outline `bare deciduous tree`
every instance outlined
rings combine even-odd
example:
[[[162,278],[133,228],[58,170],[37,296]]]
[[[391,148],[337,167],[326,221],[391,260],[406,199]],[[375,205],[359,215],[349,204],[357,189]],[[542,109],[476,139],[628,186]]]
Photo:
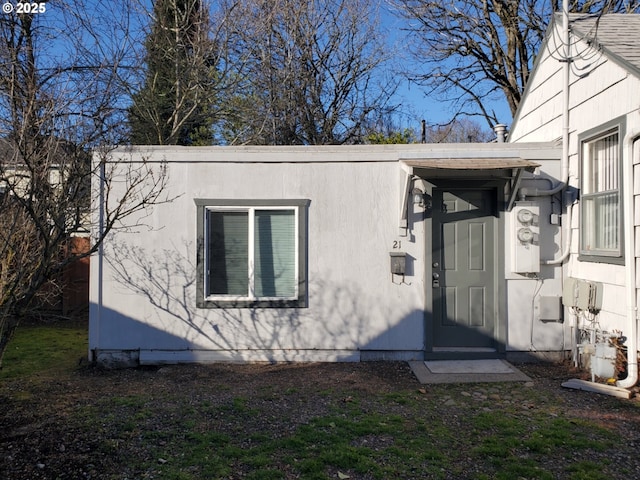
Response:
[[[551,16],[560,6],[558,0],[547,2],[536,0],[391,0],[399,12],[408,19],[413,59],[415,64],[424,67],[419,71],[413,70],[408,74],[412,80],[428,88],[426,92],[450,103],[454,108],[453,115],[460,114],[482,116],[491,126],[509,120],[497,118],[496,112],[490,109],[491,101],[501,98],[505,100],[513,116],[516,112]],[[640,4],[635,0],[570,1],[569,10],[574,13],[636,12]]]
[[[396,85],[384,78],[382,69],[392,54],[385,48],[379,25],[378,2],[373,0],[249,0],[228,5],[223,9],[228,13],[226,25],[231,44],[235,46],[234,63],[241,67],[242,88],[238,94],[229,98],[228,115],[223,131],[228,143],[277,144],[340,144],[361,141],[363,126],[367,120],[391,108],[389,102]]]
[[[438,125],[425,128],[425,143],[485,143],[496,137],[492,131],[484,129],[477,121],[467,118],[458,118],[445,125]]]
[[[67,264],[94,252],[112,229],[127,227],[127,216],[168,199],[162,196],[167,174],[161,165],[144,165],[135,168],[125,162],[111,165],[108,171],[103,160],[109,151],[96,149],[100,145],[116,144],[121,140],[123,119],[121,79],[129,53],[128,5],[96,2],[75,2],[71,5],[53,1],[46,4],[47,11],[39,14],[5,14],[0,17],[0,202],[0,358],[20,321],[32,309],[35,295],[55,288],[53,281]],[[68,248],[69,239],[75,235],[86,235],[91,229],[94,233],[90,250],[78,252]],[[99,230],[92,229],[90,211],[94,193],[109,206],[103,210]],[[113,169],[118,169],[118,181],[127,184],[116,199],[112,197],[110,186],[115,179]],[[93,193],[90,187],[92,179],[100,179],[102,188]],[[91,150],[100,151],[92,163]]]

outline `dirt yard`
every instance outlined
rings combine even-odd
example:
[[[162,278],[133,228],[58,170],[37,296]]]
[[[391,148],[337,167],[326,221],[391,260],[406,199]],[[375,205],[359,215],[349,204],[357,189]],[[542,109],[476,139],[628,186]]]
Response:
[[[86,365],[58,378],[12,379],[0,384],[0,479],[25,479],[250,478],[403,478],[640,478],[640,407],[635,399],[627,400],[561,388],[560,383],[576,374],[563,365],[517,365],[533,381],[529,383],[430,385],[419,385],[406,363],[333,364],[171,366],[113,371],[100,370]],[[340,436],[353,436],[342,450],[352,449],[352,460],[338,460],[339,451],[328,454],[332,443],[342,445]],[[320,435],[333,430],[343,432],[333,438]],[[312,427],[319,437],[302,437]],[[428,448],[430,455],[418,458]]]

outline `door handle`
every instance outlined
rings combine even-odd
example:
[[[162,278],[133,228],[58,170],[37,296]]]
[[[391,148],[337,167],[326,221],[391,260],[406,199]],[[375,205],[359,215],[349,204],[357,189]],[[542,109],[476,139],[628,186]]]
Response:
[[[432,277],[434,280],[438,280],[440,276],[439,275],[439,274],[434,272],[432,275]]]

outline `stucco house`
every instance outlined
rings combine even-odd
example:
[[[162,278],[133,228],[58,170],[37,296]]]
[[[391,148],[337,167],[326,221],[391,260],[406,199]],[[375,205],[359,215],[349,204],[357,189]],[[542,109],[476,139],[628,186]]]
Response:
[[[140,147],[115,149],[111,161],[164,163],[169,176],[167,192],[171,202],[149,208],[134,230],[114,232],[91,263],[90,358],[105,364],[119,364],[236,361],[349,361],[465,358],[556,359],[591,354],[579,335],[587,321],[598,323],[598,333],[621,331],[630,350],[636,348],[635,303],[635,267],[635,246],[634,215],[626,206],[633,202],[632,157],[639,158],[633,140],[639,132],[640,60],[634,50],[622,51],[622,40],[640,37],[638,15],[602,17],[571,17],[570,52],[563,53],[562,20],[553,21],[523,102],[506,140],[498,127],[496,143],[473,144],[295,147]],[[629,29],[623,32],[604,29],[610,23]]]

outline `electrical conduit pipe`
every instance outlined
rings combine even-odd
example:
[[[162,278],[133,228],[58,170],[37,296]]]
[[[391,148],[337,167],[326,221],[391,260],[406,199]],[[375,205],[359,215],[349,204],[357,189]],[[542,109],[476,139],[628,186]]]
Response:
[[[562,24],[564,47],[565,47],[563,68],[562,72],[563,78],[563,85],[562,98],[563,102],[562,111],[562,147],[561,170],[561,181],[554,187],[547,190],[534,189],[531,191],[527,190],[527,196],[551,196],[565,189],[568,183],[569,175],[569,100],[570,78],[570,65],[571,59],[569,25],[568,7],[567,2],[563,2],[563,26]],[[541,261],[542,265],[558,265],[563,263],[568,257],[570,252],[571,238],[571,211],[572,207],[571,202],[568,198],[564,198],[563,202],[566,207],[566,217],[562,223],[564,246],[562,251],[559,257],[554,259]]]

